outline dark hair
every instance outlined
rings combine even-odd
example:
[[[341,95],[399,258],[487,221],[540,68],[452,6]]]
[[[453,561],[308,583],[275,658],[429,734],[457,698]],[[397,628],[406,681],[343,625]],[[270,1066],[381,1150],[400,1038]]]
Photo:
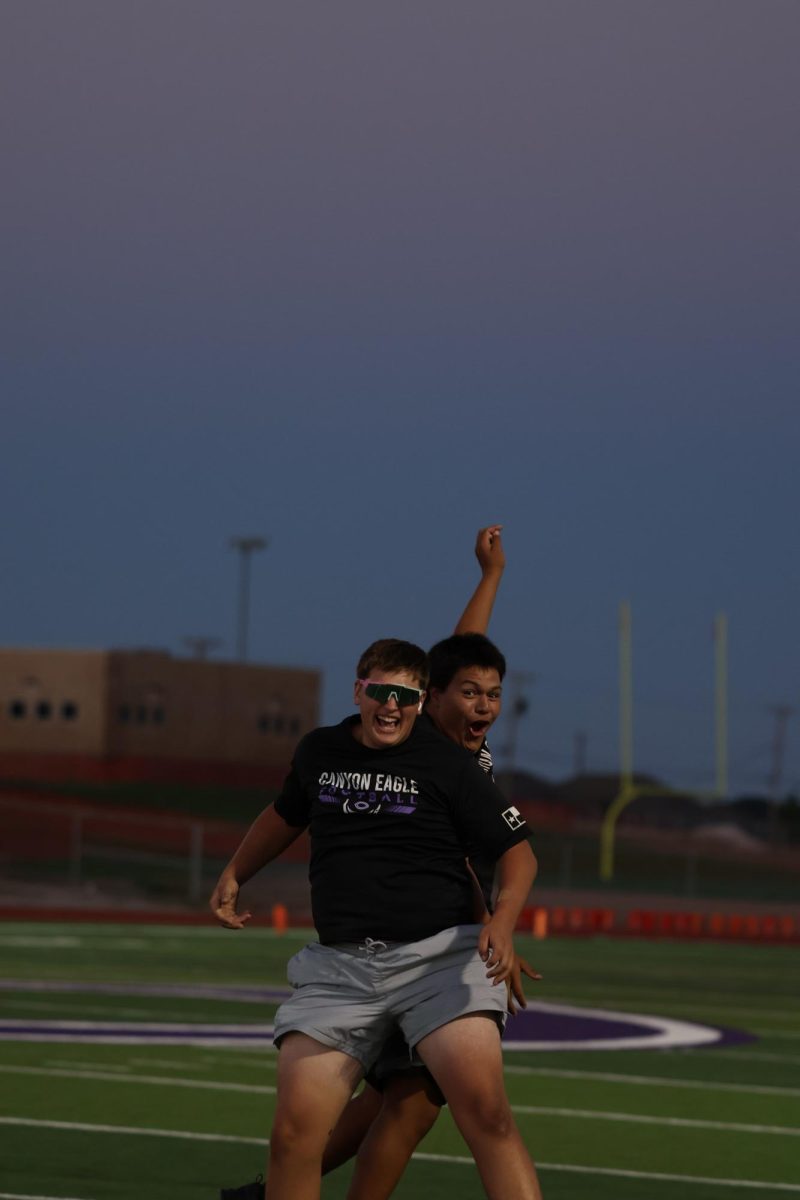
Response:
[[[392,638],[376,640],[361,655],[357,667],[357,679],[367,679],[376,669],[382,672],[405,671],[415,676],[422,690],[427,688],[429,672],[428,656],[425,651],[418,646],[409,642]]]
[[[502,681],[506,671],[506,661],[499,649],[484,635],[476,633],[466,633],[453,635],[435,644],[429,652],[430,674],[430,686],[442,691],[447,688],[458,671],[464,668],[474,666],[486,669],[496,669]]]

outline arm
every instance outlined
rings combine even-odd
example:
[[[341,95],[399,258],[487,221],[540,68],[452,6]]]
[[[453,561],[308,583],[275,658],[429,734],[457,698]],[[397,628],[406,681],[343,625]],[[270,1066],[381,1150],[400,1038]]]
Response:
[[[290,846],[303,831],[303,827],[291,826],[269,805],[256,819],[223,871],[210,899],[210,906],[218,921],[227,928],[240,929],[252,918],[249,911],[238,915],[236,908],[240,886],[245,883],[263,867]]]
[[[455,628],[454,633],[461,634],[470,632],[485,634],[488,628],[499,584],[505,565],[505,558],[501,538],[502,525],[493,525],[479,530],[475,548],[475,553],[481,568],[481,578]]]
[[[510,1015],[516,1015],[520,1008],[527,1008],[527,1001],[523,990],[522,975],[534,981],[539,981],[543,977],[529,963],[518,955],[515,949],[513,964],[509,975],[505,981],[508,993],[508,1006]],[[491,914],[486,905],[484,894],[477,877],[468,859],[466,865],[470,876],[473,894],[473,909],[475,924],[488,925],[491,919]]]
[[[516,922],[528,896],[537,873],[537,862],[529,843],[522,841],[511,847],[498,860],[499,889],[493,914],[488,922],[482,928],[478,941],[478,948],[482,958],[487,962],[488,973],[496,984],[504,981],[511,976],[514,965],[514,950],[512,936]]]

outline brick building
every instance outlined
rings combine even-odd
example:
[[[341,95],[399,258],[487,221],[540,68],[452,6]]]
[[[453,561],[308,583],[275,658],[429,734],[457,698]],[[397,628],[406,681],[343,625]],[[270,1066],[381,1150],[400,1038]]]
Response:
[[[299,737],[319,723],[320,674],[312,670],[177,658],[164,651],[0,649],[0,779],[149,779],[218,780],[259,783],[283,773]]]

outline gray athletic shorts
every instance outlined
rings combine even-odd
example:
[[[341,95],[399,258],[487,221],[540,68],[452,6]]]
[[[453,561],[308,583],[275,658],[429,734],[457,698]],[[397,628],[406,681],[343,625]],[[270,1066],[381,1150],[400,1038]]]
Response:
[[[425,1077],[427,1094],[439,1107],[447,1104],[446,1098],[416,1050],[409,1047],[402,1033],[397,1029],[382,1046],[377,1058],[365,1075],[366,1082],[378,1092],[383,1092],[391,1080],[401,1076]]]
[[[321,1043],[353,1056],[368,1070],[398,1025],[410,1047],[444,1024],[469,1013],[486,1012],[494,1016],[502,1030],[507,1010],[505,986],[493,986],[476,948],[481,925],[455,926],[414,943],[387,943],[366,939],[364,945],[332,946],[309,944],[289,961],[287,975],[295,993],[275,1013],[274,1036],[277,1045],[288,1032],[302,1032]]]

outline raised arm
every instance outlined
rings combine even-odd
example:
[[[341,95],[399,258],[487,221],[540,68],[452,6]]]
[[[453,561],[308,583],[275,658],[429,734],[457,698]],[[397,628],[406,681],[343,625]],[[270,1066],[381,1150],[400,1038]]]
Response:
[[[251,919],[251,912],[237,913],[239,888],[261,869],[291,845],[303,831],[303,827],[291,826],[269,805],[255,820],[222,873],[210,899],[210,906],[218,921],[227,928],[240,929]]]
[[[479,531],[476,542],[475,553],[481,568],[481,578],[454,630],[455,634],[472,633],[486,634],[489,624],[499,584],[505,565],[505,558],[501,537],[502,525],[492,525]]]

